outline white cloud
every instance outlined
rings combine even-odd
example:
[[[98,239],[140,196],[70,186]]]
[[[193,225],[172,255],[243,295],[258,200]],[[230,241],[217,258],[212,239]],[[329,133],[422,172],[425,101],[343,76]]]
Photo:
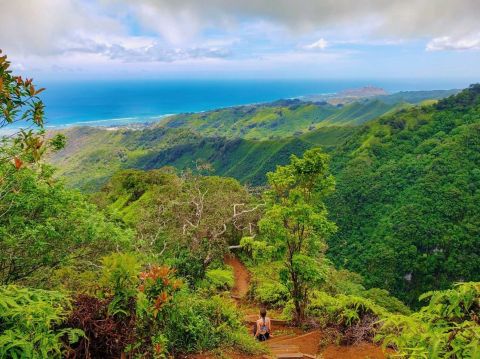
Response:
[[[250,18],[264,19],[284,25],[294,31],[309,31],[316,28],[340,27],[348,26],[353,36],[357,29],[367,24],[375,36],[393,36],[405,38],[419,36],[439,36],[454,32],[467,33],[479,29],[480,0],[359,0],[355,1],[347,0],[326,1],[316,0],[250,0],[142,0],[105,0],[112,4],[127,5],[134,9],[144,6],[148,8],[148,13],[153,22],[144,22],[145,26],[158,31],[164,36],[173,38],[170,34],[173,25],[178,33],[174,37],[188,36],[193,31],[220,24],[224,26]],[[165,20],[168,26],[160,27]]]
[[[136,8],[140,20],[156,24],[158,32],[165,35],[165,40],[155,35],[145,36],[136,36],[129,34],[129,27],[123,23],[121,14],[106,8],[100,8],[101,4],[90,3],[73,0],[48,0],[20,1],[0,0],[0,47],[11,57],[18,58],[26,64],[31,62],[32,66],[22,66],[21,70],[31,69],[39,63],[38,57],[47,57],[51,63],[65,60],[65,57],[78,58],[77,54],[85,54],[80,59],[86,59],[87,55],[94,55],[98,62],[100,57],[125,62],[168,62],[187,59],[227,57],[230,53],[228,42],[222,45],[220,41],[214,42],[204,41],[200,44],[179,41],[185,28],[179,31],[173,22],[155,21],[155,12],[150,10],[147,4],[139,4]],[[195,27],[190,28],[192,34],[199,30]]]
[[[427,44],[426,49],[428,51],[437,51],[452,50],[456,51],[467,50],[480,50],[480,34],[476,34],[475,36],[471,36],[458,38],[453,38],[449,36],[438,37],[433,39]]]
[[[410,39],[432,39],[427,46],[428,51],[479,49],[479,36],[467,36],[471,34],[480,34],[480,0],[334,0],[149,0],[0,0],[0,47],[25,70],[50,67],[54,64],[73,69],[100,68],[112,64],[123,70],[124,64],[142,62],[142,68],[150,63],[161,66],[175,62],[214,63],[229,61],[236,66],[243,61],[271,61],[280,54],[305,62],[313,56],[324,55],[321,61],[330,61],[329,45],[368,44],[396,43]]]
[[[327,1],[313,0],[276,0],[273,7],[271,0],[126,0],[0,0],[0,46],[22,53],[47,54],[63,52],[62,43],[66,40],[76,42],[78,32],[88,36],[96,34],[119,35],[128,35],[130,30],[123,20],[130,18],[137,22],[142,29],[159,36],[161,40],[173,47],[192,47],[197,42],[205,40],[205,30],[234,31],[235,25],[247,21],[265,21],[289,28],[291,32],[308,32],[320,29],[339,29],[345,38],[336,40],[348,40],[362,34],[365,38],[376,39],[387,38],[393,40],[400,38],[425,37],[438,38],[446,36],[459,37],[480,31],[480,0],[360,0],[356,1],[346,0]]]
[[[105,15],[100,15],[90,4],[72,0],[46,0],[22,1],[0,0],[0,44],[6,51],[27,55],[49,55],[60,54],[65,51],[64,44],[69,43],[75,43],[83,37],[90,37],[96,34],[125,34],[126,30],[121,23]]]
[[[305,49],[313,50],[317,49],[322,50],[326,49],[328,45],[328,42],[324,39],[322,38],[317,41],[308,45],[304,46]]]

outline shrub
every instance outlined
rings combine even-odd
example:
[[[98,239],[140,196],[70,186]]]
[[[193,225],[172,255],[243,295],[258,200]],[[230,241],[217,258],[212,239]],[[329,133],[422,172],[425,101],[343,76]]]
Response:
[[[145,355],[149,354],[155,357],[163,357],[168,351],[169,340],[165,333],[168,327],[170,313],[175,310],[176,304],[174,300],[177,293],[182,285],[182,282],[174,277],[174,270],[167,266],[154,266],[140,274],[141,283],[139,287],[139,293],[137,303],[137,324],[136,328],[137,338],[137,343],[129,349],[134,353]]]
[[[241,239],[240,244],[243,250],[253,262],[256,265],[261,259],[268,258],[272,257],[275,253],[275,248],[264,241],[259,240],[255,240],[255,238],[250,236],[246,236]]]
[[[211,269],[206,272],[206,279],[215,289],[220,290],[228,290],[234,287],[234,276],[233,269],[228,266],[222,269]]]
[[[259,261],[258,265],[252,266],[249,268],[252,274],[252,279],[250,289],[250,297],[257,302],[266,305],[274,307],[281,307],[285,305],[289,298],[288,288],[280,281],[279,274],[283,266],[282,261],[272,261]]]
[[[102,259],[103,266],[102,269],[102,274],[100,278],[100,283],[104,291],[103,295],[112,299],[109,304],[109,314],[114,315],[122,313],[128,315],[127,310],[132,299],[136,296],[139,280],[138,275],[140,268],[137,258],[131,254],[114,253]]]
[[[171,258],[167,259],[167,263],[176,270],[177,275],[181,277],[186,279],[189,285],[193,288],[197,280],[205,277],[205,268],[202,260],[194,255],[189,251],[185,249],[181,249],[175,254],[175,258]]]
[[[339,294],[354,295],[358,295],[366,290],[363,285],[363,278],[359,274],[343,269],[336,270],[332,265],[327,272],[327,278],[325,283],[321,286],[321,290],[329,294],[334,296]]]
[[[256,301],[269,306],[277,307],[285,305],[286,301],[288,300],[289,294],[288,289],[282,284],[278,282],[273,281],[269,282],[264,282],[258,283],[255,289],[255,295],[254,297]]]
[[[384,308],[391,313],[395,313],[407,315],[411,313],[411,311],[403,302],[396,298],[390,295],[390,294],[386,289],[372,288],[361,293],[361,296],[371,300],[376,304]]]
[[[99,290],[99,278],[100,274],[98,270],[88,269],[85,268],[84,263],[77,263],[74,265],[64,266],[53,271],[49,279],[48,284],[51,288],[62,291],[94,295]]]
[[[386,315],[385,309],[377,305],[372,301],[368,299],[351,295],[338,295],[333,297],[324,292],[316,291],[311,302],[307,308],[308,315],[317,319],[321,325],[334,327],[341,335],[341,340],[343,344],[354,344],[365,340],[372,341],[378,329],[378,320]]]
[[[62,339],[71,344],[76,342],[84,334],[81,330],[61,327],[66,318],[71,307],[71,303],[68,297],[60,292],[26,288],[22,288],[13,285],[0,287],[0,358],[60,358],[66,353],[67,348]]]
[[[74,309],[68,320],[68,325],[82,330],[85,334],[85,338],[81,339],[78,344],[73,347],[75,357],[82,358],[94,358],[117,357],[130,345],[135,342],[135,303],[130,300],[128,311],[129,315],[125,314],[127,309],[120,315],[109,315],[112,305],[113,297],[103,299],[85,294],[79,294],[74,301]]]
[[[114,253],[102,259],[102,268],[98,282],[96,294],[100,295],[97,297],[92,294],[80,294],[76,297],[73,311],[69,319],[69,325],[83,330],[87,336],[75,348],[76,357],[118,357],[125,349],[125,348],[135,342],[136,302],[139,280],[138,276],[140,268],[137,258],[131,254]]]
[[[386,290],[378,288],[373,288],[366,290],[362,284],[364,279],[359,274],[343,269],[337,270],[332,266],[328,272],[328,277],[326,283],[320,287],[321,289],[330,295],[335,296],[340,294],[351,295],[368,299],[383,308],[392,313],[407,314],[411,313],[410,309],[401,301],[394,297]]]
[[[379,341],[383,341],[383,346],[390,346],[396,349],[400,357],[409,358],[480,358],[480,283],[470,282],[455,285],[453,289],[449,290],[428,292],[421,296],[420,300],[429,299],[429,303],[417,312],[409,316],[401,315],[390,315],[383,322],[380,333],[375,337]]]
[[[233,348],[248,353],[258,352],[258,348],[242,323],[240,315],[233,302],[217,295],[210,298],[203,298],[185,290],[174,299],[175,304],[166,312],[164,331],[169,343],[169,352],[174,354],[207,351],[218,347]]]

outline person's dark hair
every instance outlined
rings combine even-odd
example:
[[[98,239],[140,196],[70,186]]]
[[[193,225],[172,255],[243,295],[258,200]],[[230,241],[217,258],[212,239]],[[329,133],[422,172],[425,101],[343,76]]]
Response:
[[[260,311],[260,315],[262,318],[266,318],[265,317],[267,313],[266,309],[265,308],[261,308]]]

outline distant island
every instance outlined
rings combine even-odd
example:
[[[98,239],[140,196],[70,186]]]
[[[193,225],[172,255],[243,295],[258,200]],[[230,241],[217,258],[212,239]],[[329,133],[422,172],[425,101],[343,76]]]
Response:
[[[321,101],[325,101],[332,105],[343,104],[353,102],[362,99],[369,98],[377,96],[384,96],[390,94],[382,88],[374,86],[367,85],[359,88],[355,88],[343,90],[339,92],[331,94],[322,94],[308,95],[299,97],[299,99],[307,101],[317,102]]]

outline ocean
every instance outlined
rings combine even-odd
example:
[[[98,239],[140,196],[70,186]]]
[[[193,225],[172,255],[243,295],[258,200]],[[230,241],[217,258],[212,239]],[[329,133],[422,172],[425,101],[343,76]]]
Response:
[[[388,91],[442,89],[463,87],[469,84],[447,82],[395,81],[370,81],[366,80],[348,81],[293,80],[135,80],[117,80],[113,81],[87,81],[37,82],[37,86],[47,87],[41,96],[46,106],[46,118],[47,128],[55,128],[75,125],[110,126],[157,121],[165,115],[188,112],[196,112],[237,105],[257,103],[314,94],[334,93],[342,90],[370,85],[381,87]]]

